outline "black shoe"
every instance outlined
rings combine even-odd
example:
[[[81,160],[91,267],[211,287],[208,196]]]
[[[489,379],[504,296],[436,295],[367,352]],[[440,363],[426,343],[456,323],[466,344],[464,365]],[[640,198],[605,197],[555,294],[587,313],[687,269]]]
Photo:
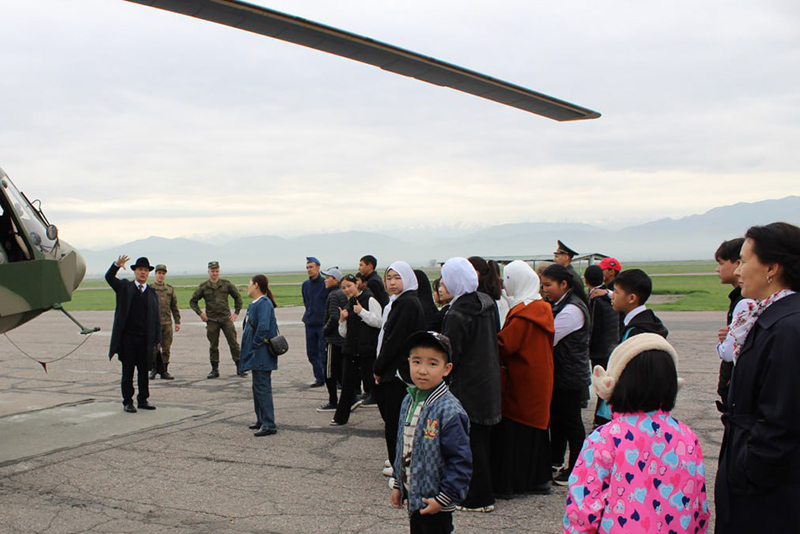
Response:
[[[314,388],[321,387],[325,385],[324,381],[316,381],[310,384],[309,383],[309,388]]]
[[[247,371],[242,371],[237,373],[237,376],[243,378],[248,376]]]
[[[331,412],[336,411],[337,407],[338,406],[329,402],[323,405],[322,405],[315,410],[318,412]]]
[[[525,493],[535,495],[549,495],[551,492],[551,482],[545,482],[535,486]]]
[[[259,437],[264,436],[273,435],[277,433],[277,429],[262,429],[257,432],[254,433],[254,436]]]
[[[148,410],[154,410],[157,408],[146,401],[143,402],[138,402],[137,405],[139,409]]]
[[[130,413],[136,413],[137,411],[137,409],[133,406],[132,402],[131,404],[124,404],[124,411]]]
[[[150,380],[154,380],[155,379],[157,375],[157,371],[154,369],[152,370],[151,370],[149,374],[149,378]]]
[[[168,370],[168,365],[170,364],[164,364],[164,371],[159,375],[163,379],[170,380],[174,380],[174,376],[169,373]]]
[[[220,376],[217,368],[212,368],[211,372],[207,375],[207,379],[212,379],[217,378]]]
[[[377,407],[377,403],[374,398],[371,394],[365,394],[365,395],[361,404],[361,407]]]
[[[248,426],[248,428],[252,430],[256,430],[260,429],[262,425],[258,423],[255,423]]]
[[[347,423],[338,423],[333,419],[329,422],[329,426],[343,426]]]
[[[556,476],[555,476],[553,480],[554,484],[561,486],[569,486],[569,480],[571,473],[568,469],[564,469]]]

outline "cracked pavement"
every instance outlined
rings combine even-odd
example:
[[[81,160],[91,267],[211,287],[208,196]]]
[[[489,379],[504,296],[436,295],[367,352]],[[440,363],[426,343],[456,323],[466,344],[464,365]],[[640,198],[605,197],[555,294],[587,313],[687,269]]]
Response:
[[[314,411],[328,399],[324,388],[308,389],[313,376],[305,355],[302,308],[278,308],[280,330],[289,339],[290,351],[281,357],[273,379],[278,435],[255,438],[247,427],[254,419],[250,378],[238,378],[222,337],[220,379],[207,380],[209,350],[202,322],[187,309],[182,330],[175,335],[170,370],[176,381],[152,380],[150,401],[159,408],[154,412],[122,413],[119,388],[120,364],[107,361],[112,312],[75,312],[82,323],[103,328],[70,357],[49,365],[47,374],[0,335],[0,500],[3,510],[0,533],[195,533],[228,532],[386,534],[409,532],[406,513],[390,507],[387,480],[380,472],[386,457],[382,423],[377,409],[359,408],[344,427],[328,427],[331,414]],[[725,322],[724,312],[663,312],[659,314],[670,329],[670,339],[681,356],[679,373],[686,381],[673,414],[696,431],[704,449],[709,501],[713,513],[713,485],[722,431],[715,405],[718,362],[714,349],[717,329]],[[455,513],[456,532],[500,531],[534,533],[559,532],[567,489],[556,487],[551,495],[499,500],[496,512],[488,514]],[[24,350],[44,360],[53,360],[82,342],[76,328],[58,313],[51,312],[8,334]],[[591,410],[583,410],[588,429]]]

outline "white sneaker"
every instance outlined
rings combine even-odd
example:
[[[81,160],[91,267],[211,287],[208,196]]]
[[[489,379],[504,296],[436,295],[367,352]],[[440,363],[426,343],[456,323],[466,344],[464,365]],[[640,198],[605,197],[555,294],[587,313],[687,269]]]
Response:
[[[383,476],[390,477],[392,477],[393,473],[393,468],[391,467],[384,467],[382,471]]]
[[[388,479],[388,483],[389,489],[394,490],[395,488],[395,480],[392,476]]]
[[[392,466],[389,460],[387,460],[389,459],[385,460],[384,467],[392,467]]]

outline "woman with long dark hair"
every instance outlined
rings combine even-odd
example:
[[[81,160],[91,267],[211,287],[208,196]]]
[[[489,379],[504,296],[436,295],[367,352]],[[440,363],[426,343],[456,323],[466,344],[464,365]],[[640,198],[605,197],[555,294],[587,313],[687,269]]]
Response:
[[[551,408],[551,430],[552,466],[559,471],[553,480],[556,484],[567,485],[570,474],[578,457],[585,435],[585,430],[581,416],[581,405],[584,392],[588,391],[590,380],[589,355],[589,341],[590,325],[586,295],[570,272],[561,265],[553,264],[546,268],[542,275],[543,290],[552,307],[554,319],[554,381]],[[567,445],[569,445],[569,461],[564,467],[564,459]]]
[[[253,300],[249,306],[245,317],[241,348],[240,371],[252,370],[252,387],[255,411],[257,419],[249,428],[257,431],[254,436],[265,436],[277,433],[274,414],[271,380],[271,372],[278,369],[277,357],[271,354],[267,341],[279,334],[274,310],[277,305],[269,288],[268,279],[265,275],[259,274],[252,277],[248,286],[248,294]]]
[[[800,372],[800,293],[800,228],[786,223],[773,223],[768,225],[751,227],[746,233],[741,252],[741,264],[735,271],[740,280],[743,297],[754,299],[743,312],[734,318],[732,324],[734,367],[723,418],[725,429],[715,488],[717,512],[716,532],[720,534],[752,532],[800,532],[800,515],[795,508],[800,490],[800,396],[797,391]]]

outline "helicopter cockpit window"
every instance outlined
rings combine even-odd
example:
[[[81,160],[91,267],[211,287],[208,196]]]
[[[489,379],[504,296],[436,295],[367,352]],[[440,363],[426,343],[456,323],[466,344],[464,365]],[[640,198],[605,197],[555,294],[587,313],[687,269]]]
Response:
[[[56,240],[47,237],[47,227],[38,215],[35,209],[16,188],[7,176],[3,176],[0,180],[0,185],[6,198],[16,217],[12,218],[9,213],[9,220],[12,230],[21,242],[20,229],[27,234],[29,243],[44,253],[50,252],[57,244]],[[30,259],[30,253],[24,243],[20,243],[21,247],[26,255],[26,259]],[[14,219],[19,221],[23,228],[19,228]]]

